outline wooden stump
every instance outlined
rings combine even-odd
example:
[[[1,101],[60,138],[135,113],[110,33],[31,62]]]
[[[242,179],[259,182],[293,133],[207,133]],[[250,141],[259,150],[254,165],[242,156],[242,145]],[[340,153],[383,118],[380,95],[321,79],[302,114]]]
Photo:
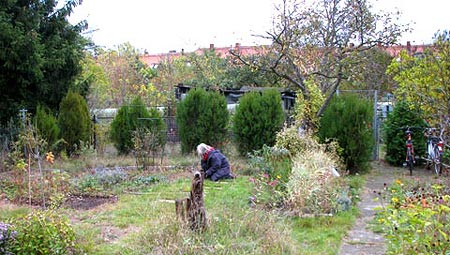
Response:
[[[191,229],[194,230],[204,230],[206,227],[207,218],[206,220],[206,213],[204,205],[204,200],[203,187],[204,177],[199,171],[195,171],[191,186],[190,197],[176,200],[175,203],[176,214],[178,219],[183,222],[188,222]]]

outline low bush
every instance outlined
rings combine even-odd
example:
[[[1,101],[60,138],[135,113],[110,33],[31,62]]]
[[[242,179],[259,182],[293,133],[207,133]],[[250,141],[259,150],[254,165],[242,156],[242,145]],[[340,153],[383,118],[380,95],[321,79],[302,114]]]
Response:
[[[251,202],[254,204],[259,204],[269,208],[278,207],[282,206],[286,195],[286,187],[291,171],[291,161],[289,151],[283,148],[271,147],[264,145],[262,149],[249,154],[250,160],[250,166],[257,169],[255,176],[249,179],[254,184],[254,189],[252,193]]]
[[[13,253],[18,255],[41,254],[56,254],[60,255],[69,254],[76,254],[75,233],[70,224],[68,219],[60,215],[54,211],[48,210],[45,211],[35,210],[23,218],[18,218],[11,223],[17,234],[14,239],[11,249]]]
[[[12,230],[12,226],[3,222],[0,222],[0,254],[8,255],[12,255],[12,245],[14,241],[17,234],[17,232]]]
[[[431,183],[411,182],[405,182],[401,180],[397,180],[390,186],[385,185],[378,193],[383,205],[379,210],[375,218],[375,223],[378,229],[384,234],[387,239],[387,254],[448,254],[450,250],[450,226],[448,223],[448,214],[450,211],[450,182],[436,181]]]
[[[61,200],[70,190],[70,183],[69,176],[66,172],[57,170],[42,172],[42,176],[38,170],[34,169],[30,172],[26,171],[26,169],[16,169],[0,181],[0,190],[4,191],[8,200],[21,204],[30,204],[44,206],[59,206]]]
[[[76,194],[81,195],[104,195],[107,193],[111,193],[112,189],[116,187],[116,185],[120,184],[128,180],[128,175],[122,168],[108,169],[98,168],[92,173],[84,175],[79,178],[72,180],[73,189]]]

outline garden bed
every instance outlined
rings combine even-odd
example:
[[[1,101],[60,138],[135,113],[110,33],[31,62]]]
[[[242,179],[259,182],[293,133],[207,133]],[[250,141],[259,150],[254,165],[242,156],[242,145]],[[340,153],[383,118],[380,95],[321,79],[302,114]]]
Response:
[[[77,210],[88,210],[104,204],[117,202],[118,198],[117,196],[69,196],[71,197],[67,198],[63,206],[66,207]]]

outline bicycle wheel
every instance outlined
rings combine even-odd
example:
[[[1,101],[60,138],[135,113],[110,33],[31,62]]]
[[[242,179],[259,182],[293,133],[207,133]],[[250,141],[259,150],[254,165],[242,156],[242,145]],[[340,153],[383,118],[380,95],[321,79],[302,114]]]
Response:
[[[434,170],[436,174],[436,175],[440,175],[442,171],[442,167],[441,160],[442,156],[440,152],[438,147],[436,146],[434,149],[434,156],[433,160]]]
[[[427,170],[430,170],[431,169],[431,165],[433,165],[433,157],[432,153],[433,155],[432,146],[431,148],[429,144],[427,144],[427,153],[426,162],[426,166],[425,166]]]

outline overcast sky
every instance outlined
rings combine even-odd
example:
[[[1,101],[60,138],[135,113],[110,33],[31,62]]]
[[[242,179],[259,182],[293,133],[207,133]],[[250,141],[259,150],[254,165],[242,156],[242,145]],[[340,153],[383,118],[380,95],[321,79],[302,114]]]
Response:
[[[198,48],[206,48],[213,44],[218,47],[226,47],[239,43],[243,45],[251,45],[269,43],[262,41],[253,35],[261,35],[270,30],[274,9],[274,3],[278,3],[282,0],[229,0],[225,1],[213,0],[128,0],[124,1],[98,0],[83,0],[83,4],[76,8],[70,19],[73,23],[83,18],[88,21],[89,29],[93,31],[90,35],[96,44],[108,48],[114,48],[118,45],[127,42],[139,49],[146,50],[150,53],[165,53],[171,50],[182,51],[192,51]],[[402,12],[402,22],[409,22],[414,30],[412,34],[405,34],[401,40],[404,45],[408,40],[414,44],[431,43],[436,30],[450,30],[450,0],[372,0],[375,8],[390,11],[398,10]]]

